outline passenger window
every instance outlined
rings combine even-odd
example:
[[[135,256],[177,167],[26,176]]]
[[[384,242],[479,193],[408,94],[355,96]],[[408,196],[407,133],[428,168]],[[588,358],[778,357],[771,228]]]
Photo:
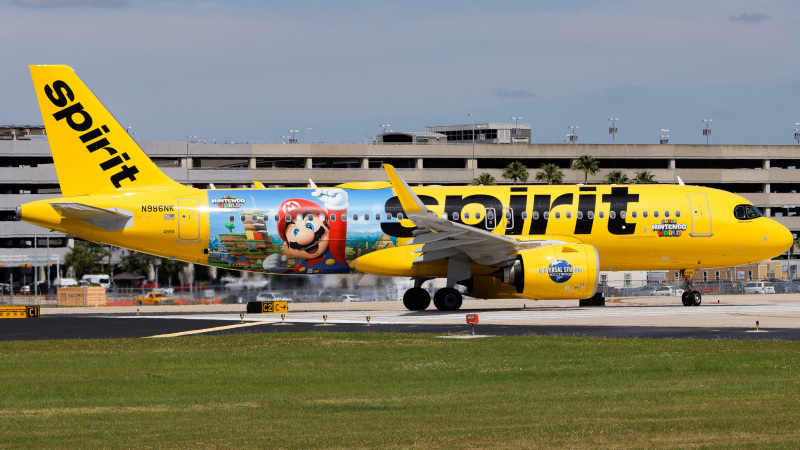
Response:
[[[342,213],[341,216],[341,220],[344,221],[342,222],[347,221],[347,215],[346,213]]]
[[[534,211],[532,215],[533,220],[538,220],[539,218],[539,213],[536,211]]]
[[[567,211],[569,212],[566,212],[566,217],[567,219],[571,219],[572,215],[571,216],[571,212]]]
[[[669,218],[670,216],[669,211],[667,210],[665,210],[664,215],[665,218]]]
[[[594,214],[593,211],[588,211],[587,216],[588,219],[592,220],[594,218]]]
[[[658,218],[659,216],[659,214],[657,210],[655,210],[653,214],[654,219],[655,218]]]
[[[448,214],[445,212],[443,212],[441,216],[442,219],[447,220],[448,220]]]
[[[550,216],[549,211],[545,211],[543,214],[543,218],[546,220],[548,220]]]
[[[524,221],[525,220],[528,218],[528,214],[527,211],[523,211],[521,215],[521,217]]]
[[[555,218],[558,219],[560,219],[561,215],[560,216],[560,212],[556,212],[555,214]]]
[[[380,221],[381,219],[381,215],[380,213],[376,213],[375,215],[375,219],[376,221]]]
[[[369,220],[369,215],[370,214],[366,213],[364,215],[364,220],[367,221]]]
[[[291,222],[291,218],[290,214],[286,214],[284,218],[286,223]]]
[[[336,221],[336,216],[335,214],[331,214],[330,217],[330,221]]]
[[[487,212],[487,219],[490,220],[494,220],[494,213],[492,211],[488,211],[490,212]]]
[[[480,212],[476,212],[475,217],[478,221],[479,220],[481,219],[481,215]]]
[[[634,219],[638,218],[637,217],[637,213],[636,211],[632,211],[631,216]]]
[[[644,217],[642,218],[646,218],[648,217],[648,213],[647,211],[643,211],[642,216]]]
[[[625,218],[626,220],[627,215],[626,210],[625,212],[624,210],[620,212],[620,218],[624,220]]]
[[[604,219],[604,212],[602,211],[601,210],[598,214],[600,219]]]
[[[458,212],[454,212],[452,215],[452,219],[455,221],[459,220],[459,216]]]
[[[323,214],[319,214],[319,218],[321,222],[325,222],[326,220],[326,216]]]
[[[583,218],[583,215],[581,211],[578,211],[576,215],[577,219],[579,219],[579,220]]]
[[[397,219],[398,221],[402,221],[404,218],[404,217],[403,213],[398,213],[397,215]]]
[[[470,217],[470,216],[468,212],[464,212],[463,215],[464,220],[468,220]]]
[[[275,222],[279,222],[280,218],[278,214],[275,214],[274,216],[274,220]]]
[[[392,216],[393,217],[391,213],[387,213],[386,216],[387,220],[390,221],[392,220]]]
[[[609,216],[610,219],[614,219],[616,218],[616,214],[615,211],[610,211]]]
[[[675,213],[676,218],[680,218],[681,216],[681,214],[679,210],[676,210]]]
[[[358,220],[358,216],[359,217],[357,213],[354,213],[353,216],[353,220],[356,221]]]

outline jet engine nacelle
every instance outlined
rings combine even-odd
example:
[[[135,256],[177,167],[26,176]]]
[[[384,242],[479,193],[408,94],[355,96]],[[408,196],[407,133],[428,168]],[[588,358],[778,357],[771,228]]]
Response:
[[[585,299],[593,296],[596,290],[599,271],[599,257],[595,247],[584,244],[556,244],[519,252],[513,265],[507,267],[497,274],[503,282],[514,286],[520,297],[535,299]]]

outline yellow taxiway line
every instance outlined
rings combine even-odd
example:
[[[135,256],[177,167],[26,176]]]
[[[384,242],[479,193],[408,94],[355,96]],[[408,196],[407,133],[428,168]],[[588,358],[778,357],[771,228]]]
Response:
[[[206,333],[216,331],[232,329],[251,326],[275,323],[276,322],[272,322],[261,321],[257,322],[240,323],[233,325],[224,326],[202,329],[166,334],[150,336],[146,336],[146,338],[156,338],[175,337],[189,335]]]

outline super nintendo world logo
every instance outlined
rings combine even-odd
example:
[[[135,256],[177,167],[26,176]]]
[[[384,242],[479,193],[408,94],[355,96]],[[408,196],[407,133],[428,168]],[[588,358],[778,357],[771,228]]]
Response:
[[[247,201],[244,199],[237,199],[236,196],[228,195],[227,196],[223,196],[217,199],[212,199],[210,203],[215,204],[220,208],[239,208]]]
[[[653,231],[657,232],[659,237],[674,237],[681,236],[682,232],[687,230],[687,225],[677,223],[676,219],[662,219],[660,224],[653,224],[651,227]]]

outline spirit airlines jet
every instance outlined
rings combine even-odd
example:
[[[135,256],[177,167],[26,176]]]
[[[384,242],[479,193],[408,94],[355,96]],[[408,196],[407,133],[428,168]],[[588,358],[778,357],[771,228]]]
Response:
[[[139,147],[73,71],[68,66],[30,66],[63,197],[37,201],[18,207],[17,219],[88,240],[197,264],[262,273],[296,274],[364,273],[414,278],[415,286],[404,293],[403,304],[410,310],[425,310],[432,300],[421,284],[433,278],[446,278],[446,287],[437,290],[432,301],[439,310],[459,310],[463,299],[457,284],[470,296],[482,298],[583,299],[595,296],[600,270],[679,270],[689,274],[697,268],[742,265],[771,258],[786,251],[793,244],[790,232],[738,195],[704,187],[664,185],[510,186],[410,187],[393,167],[384,165],[390,182],[349,183],[330,188],[280,189],[238,189],[203,190],[184,186],[167,177]],[[700,305],[701,299],[688,276],[683,305]]]

